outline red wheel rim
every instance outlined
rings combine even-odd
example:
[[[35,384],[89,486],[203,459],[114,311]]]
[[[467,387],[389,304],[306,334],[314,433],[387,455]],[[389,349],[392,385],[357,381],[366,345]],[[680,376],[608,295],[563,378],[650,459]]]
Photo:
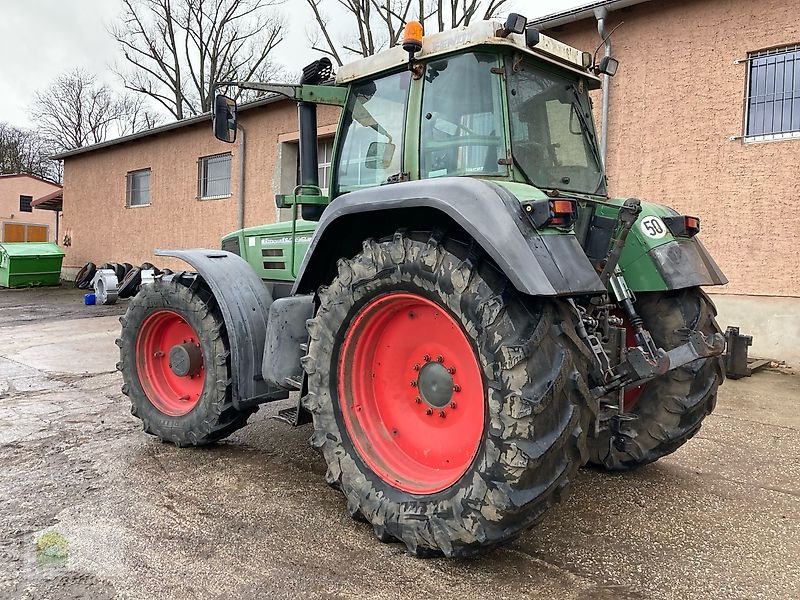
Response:
[[[371,300],[355,317],[342,344],[338,370],[339,403],[346,428],[359,455],[371,470],[392,486],[414,494],[428,494],[442,491],[457,482],[469,468],[479,448],[483,435],[485,414],[484,389],[479,365],[472,345],[457,321],[437,303],[413,293],[390,293]]]
[[[203,358],[198,335],[183,317],[177,313],[169,310],[157,310],[149,315],[141,326],[137,335],[136,346],[137,373],[144,392],[152,404],[161,412],[170,416],[181,416],[190,412],[196,405],[202,393],[205,375]],[[184,348],[191,346],[196,347],[195,356],[199,356],[199,363],[195,360],[189,373],[185,375],[179,375],[173,369],[170,361],[175,348]]]

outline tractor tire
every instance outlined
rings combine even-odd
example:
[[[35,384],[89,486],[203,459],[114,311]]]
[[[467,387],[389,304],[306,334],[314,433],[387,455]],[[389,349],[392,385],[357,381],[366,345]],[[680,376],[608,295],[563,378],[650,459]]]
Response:
[[[134,267],[129,271],[127,272],[125,276],[119,284],[118,290],[119,298],[125,299],[134,296],[139,290],[141,283],[141,271],[139,267]]]
[[[380,242],[367,240],[356,258],[338,260],[338,273],[329,286],[318,289],[320,305],[315,317],[307,322],[310,337],[308,353],[301,361],[308,376],[308,393],[301,400],[314,419],[311,443],[327,461],[326,481],[345,495],[350,516],[370,523],[380,541],[400,541],[413,556],[471,556],[511,540],[543,519],[546,510],[563,498],[570,481],[587,458],[586,441],[591,415],[584,375],[588,368],[584,355],[574,350],[572,320],[563,303],[520,295],[497,268],[467,244],[435,235],[398,233]]]
[[[142,421],[145,432],[181,447],[206,445],[218,441],[244,426],[257,407],[237,410],[232,403],[230,352],[224,322],[212,294],[195,277],[184,277],[168,281],[157,281],[143,288],[129,303],[125,315],[121,317],[122,331],[116,342],[120,349],[120,361],[116,368],[122,372],[124,384],[121,391],[131,399],[131,413]]]
[[[76,275],[74,284],[75,288],[82,289],[88,289],[91,285],[92,280],[97,270],[96,265],[92,262],[88,262],[80,269]]]
[[[718,387],[725,380],[721,356],[697,360],[665,374],[637,388],[627,391],[625,397],[625,412],[635,415],[636,419],[625,422],[617,439],[613,439],[609,426],[602,427],[599,436],[589,439],[591,463],[612,471],[625,471],[653,462],[676,451],[699,431],[703,420],[715,407]],[[715,320],[716,310],[710,299],[698,287],[673,292],[637,294],[637,310],[658,346],[668,351],[686,342],[686,329],[698,330],[707,336],[721,331]]]

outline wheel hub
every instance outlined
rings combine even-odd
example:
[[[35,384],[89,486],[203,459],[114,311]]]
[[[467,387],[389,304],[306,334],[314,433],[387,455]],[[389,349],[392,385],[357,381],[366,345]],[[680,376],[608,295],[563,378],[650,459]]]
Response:
[[[431,407],[437,409],[442,409],[446,407],[451,403],[453,396],[453,379],[447,368],[441,362],[427,362],[420,370],[417,385],[422,400]]]
[[[203,363],[201,350],[198,344],[189,342],[175,345],[169,350],[169,366],[173,373],[180,377],[193,377],[199,373]]]
[[[198,403],[203,392],[204,382],[204,359],[197,332],[181,314],[169,309],[159,309],[152,312],[144,321],[137,332],[136,343],[136,366],[138,379],[147,398],[156,409],[169,416],[182,416],[192,411]]]

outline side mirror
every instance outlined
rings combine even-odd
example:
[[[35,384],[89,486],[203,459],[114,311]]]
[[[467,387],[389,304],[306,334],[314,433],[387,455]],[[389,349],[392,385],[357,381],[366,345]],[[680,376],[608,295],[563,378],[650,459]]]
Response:
[[[611,56],[604,56],[598,65],[594,69],[597,74],[605,74],[612,78],[615,75],[618,69],[619,65],[619,61]]]
[[[237,105],[234,99],[221,95],[216,95],[214,103],[213,118],[213,128],[215,137],[219,140],[224,142],[231,143],[235,142],[237,131]]]
[[[391,166],[392,160],[396,147],[394,144],[374,141],[370,143],[368,148],[364,167],[370,169],[376,170],[381,169],[386,169]]]

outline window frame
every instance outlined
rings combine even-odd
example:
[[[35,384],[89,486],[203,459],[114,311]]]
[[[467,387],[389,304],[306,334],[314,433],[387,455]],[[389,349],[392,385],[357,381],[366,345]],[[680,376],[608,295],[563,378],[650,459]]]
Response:
[[[33,207],[32,205],[33,197],[29,195],[19,195],[19,212],[33,213]],[[27,209],[23,204],[23,199],[26,199],[27,205]]]
[[[152,196],[152,168],[148,167],[147,168],[137,169],[126,172],[126,197],[125,204],[126,208],[139,208],[151,206]],[[148,173],[147,200],[145,203],[139,203],[135,204],[131,203],[133,175],[134,176],[145,173]]]
[[[746,60],[741,61],[746,64],[744,104],[742,127],[742,138],[745,143],[754,143],[800,139],[800,128],[777,132],[773,131],[757,133],[750,133],[751,102],[753,89],[753,72],[755,60],[773,56],[795,54],[793,60],[795,64],[800,63],[800,43],[796,43],[748,52]],[[791,95],[789,102],[794,102],[796,94],[800,94],[800,82],[793,80],[793,89],[782,88],[782,92],[772,91],[772,96],[782,95],[781,108],[786,100],[785,95]],[[773,99],[773,126],[774,124],[774,105],[777,101]],[[777,83],[777,77],[775,75],[773,85]],[[782,84],[785,84],[785,73]],[[793,113],[790,119],[794,118]]]
[[[232,178],[233,180],[232,156],[232,152],[223,152],[199,157],[197,161],[198,169],[197,192],[196,200],[200,201],[226,199],[232,197]],[[220,158],[227,157],[228,161],[228,190],[226,194],[208,195],[204,194],[204,167],[210,159]],[[205,178],[206,188],[206,193],[208,189],[208,178]]]

